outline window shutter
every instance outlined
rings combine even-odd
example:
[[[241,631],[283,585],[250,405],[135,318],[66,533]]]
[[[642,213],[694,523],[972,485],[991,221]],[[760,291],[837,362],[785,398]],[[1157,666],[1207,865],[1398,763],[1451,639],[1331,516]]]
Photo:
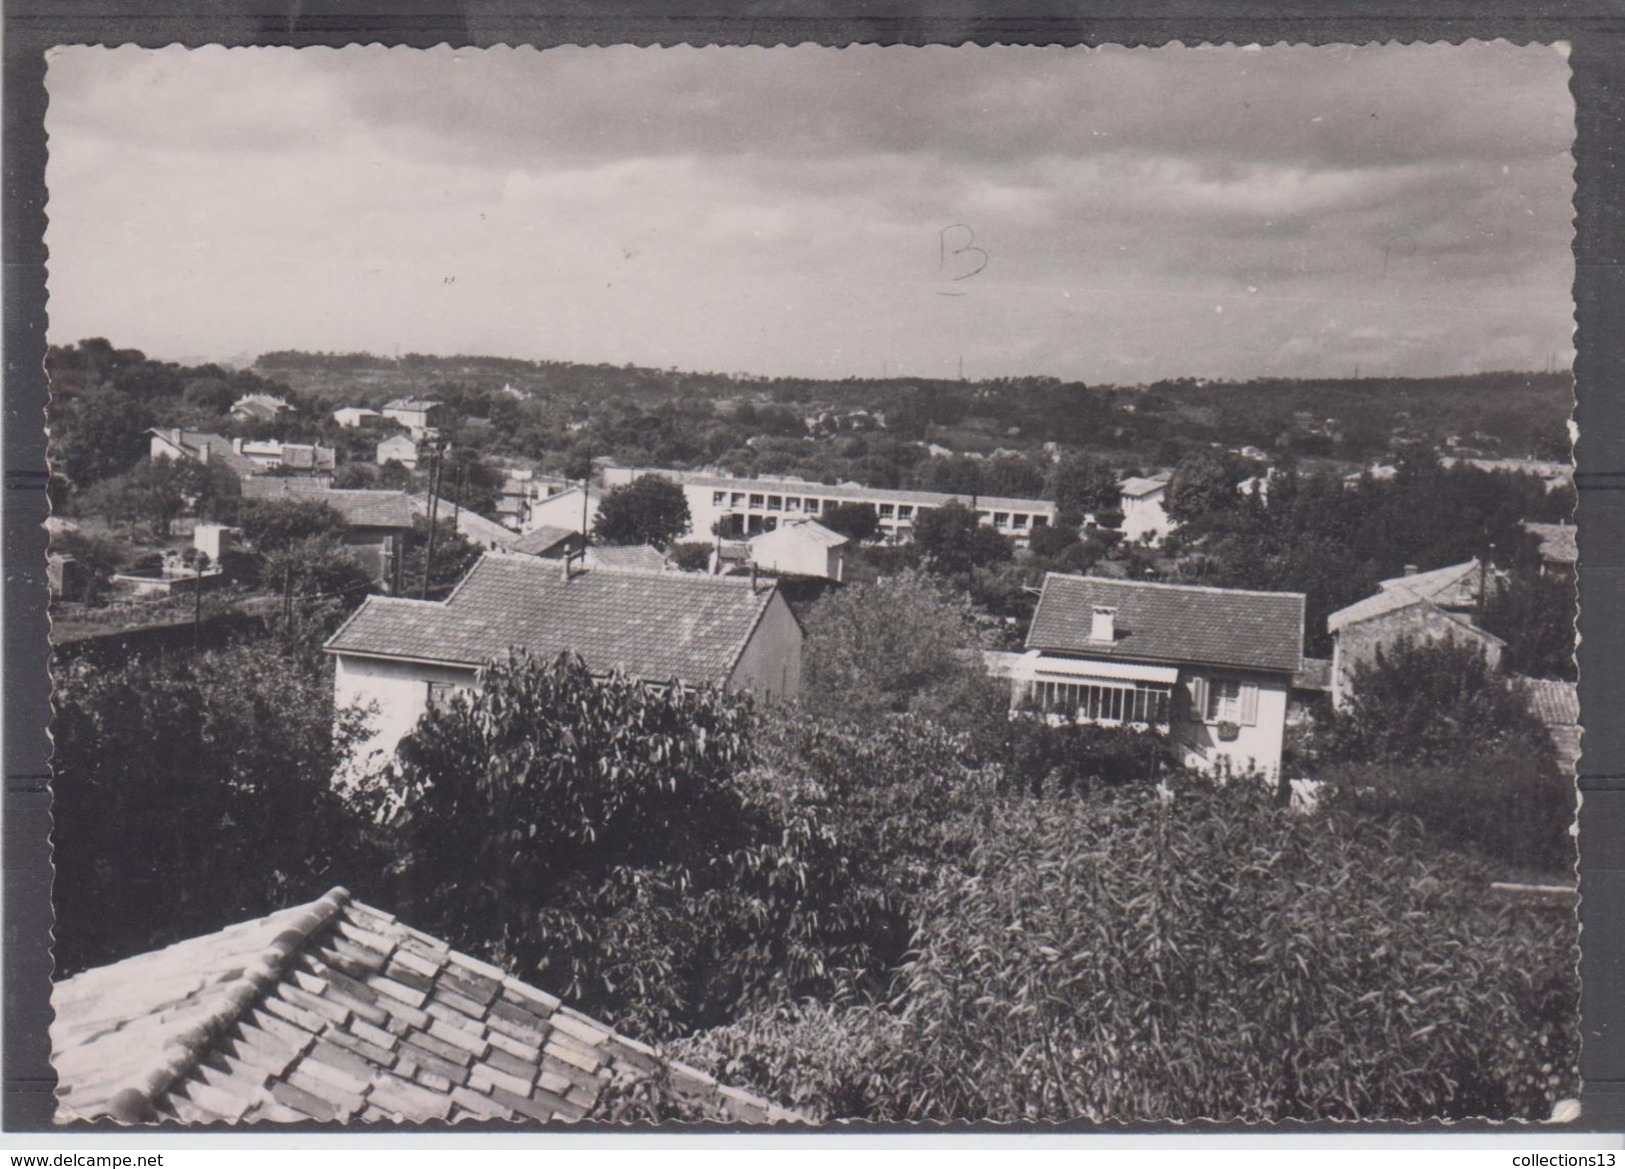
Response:
[[[1240,687],[1240,724],[1247,726],[1257,725],[1258,691],[1257,683],[1243,682]]]
[[[1199,723],[1206,721],[1208,717],[1209,689],[1208,679],[1202,676],[1193,676],[1189,681],[1189,691],[1191,696],[1192,712],[1192,721]]]

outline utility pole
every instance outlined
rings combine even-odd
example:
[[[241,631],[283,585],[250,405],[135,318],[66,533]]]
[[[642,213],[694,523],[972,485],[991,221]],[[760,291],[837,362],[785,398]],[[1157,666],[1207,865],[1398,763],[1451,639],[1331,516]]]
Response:
[[[206,553],[199,552],[194,563],[194,616],[193,647],[194,653],[199,652],[201,641],[201,605],[203,581],[203,570],[209,562],[209,558]]]
[[[443,445],[437,438],[431,446],[431,470],[428,515],[428,530],[425,553],[425,563],[419,599],[427,599],[435,544],[439,493],[442,470]]]

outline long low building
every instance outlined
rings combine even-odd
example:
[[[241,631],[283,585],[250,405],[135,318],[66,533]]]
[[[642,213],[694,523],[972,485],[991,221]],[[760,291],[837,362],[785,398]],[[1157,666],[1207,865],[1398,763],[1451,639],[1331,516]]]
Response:
[[[907,541],[920,514],[956,501],[975,510],[983,523],[1022,544],[1035,528],[1054,523],[1056,506],[1053,501],[866,487],[855,484],[827,485],[799,479],[750,479],[662,469],[610,467],[604,470],[605,487],[621,486],[648,474],[670,479],[683,487],[691,517],[690,538],[707,539],[716,531],[727,537],[744,538],[774,530],[784,519],[819,518],[838,504],[870,504],[875,507],[883,537],[891,541]]]

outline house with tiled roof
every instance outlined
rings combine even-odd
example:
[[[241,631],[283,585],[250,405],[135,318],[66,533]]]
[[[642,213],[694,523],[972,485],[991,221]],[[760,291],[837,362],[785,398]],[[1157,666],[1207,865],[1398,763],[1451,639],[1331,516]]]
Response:
[[[229,411],[234,418],[257,421],[275,421],[292,409],[288,402],[277,396],[260,393],[252,393],[238,398]]]
[[[335,659],[335,697],[341,709],[353,703],[376,707],[371,737],[360,753],[389,755],[430,706],[452,692],[476,686],[480,667],[517,649],[547,661],[567,652],[579,655],[595,675],[621,674],[657,684],[712,685],[750,693],[767,702],[796,697],[800,690],[802,630],[784,598],[772,583],[692,574],[573,567],[571,561],[487,553],[443,602],[369,596],[324,646]]]
[[[1542,563],[1542,572],[1573,576],[1577,563],[1577,528],[1573,525],[1530,522],[1523,522],[1520,527],[1537,538],[1539,555]]]
[[[843,580],[845,551],[850,540],[809,518],[786,520],[773,530],[753,538],[749,544],[750,561],[763,571],[788,575],[819,577],[836,581]]]
[[[1257,771],[1273,777],[1280,769],[1289,696],[1304,671],[1304,595],[1146,582],[1049,573],[1029,629],[1024,655],[997,663],[998,674],[1011,679],[1014,708],[1050,719],[1153,728],[1167,732],[1181,747],[1186,765],[1203,770]]]
[[[327,478],[276,477],[260,476],[243,482],[244,499],[276,500],[281,499],[308,500],[324,504],[338,513],[344,522],[343,542],[361,562],[375,581],[397,587],[401,585],[398,576],[407,541],[413,529],[414,510],[410,497],[399,491],[356,489],[334,489]]]
[[[509,548],[520,538],[513,531],[469,509],[442,498],[436,509],[437,522],[448,523],[455,532],[472,543],[489,550]],[[429,514],[429,493],[420,493],[408,497],[413,514],[426,520]]]
[[[1546,729],[1559,763],[1569,775],[1574,774],[1581,752],[1580,708],[1576,682],[1513,675],[1508,680],[1508,684],[1523,697],[1530,711]]]
[[[658,1076],[674,1095],[716,1119],[742,1123],[797,1121],[805,1118],[675,1061],[568,1006],[555,997],[360,902],[338,887],[318,900],[73,976],[53,986],[50,1040],[57,1079],[57,1123],[108,1118],[127,1123],[309,1122],[396,1123],[500,1121],[530,1124],[579,1120],[636,1083]]]
[[[578,529],[548,525],[543,525],[533,528],[517,537],[510,547],[513,552],[549,559],[557,559],[566,555],[580,552],[585,546],[585,538]]]
[[[1120,529],[1126,541],[1137,543],[1147,539],[1154,544],[1159,543],[1179,525],[1168,515],[1165,505],[1172,472],[1163,471],[1148,477],[1128,477],[1118,484],[1120,507],[1123,517]]]
[[[1473,615],[1484,588],[1492,578],[1492,569],[1475,559],[1421,573],[1408,565],[1404,575],[1379,582],[1376,593],[1329,615],[1326,622],[1333,639],[1331,690],[1333,705],[1341,709],[1348,705],[1355,667],[1372,660],[1379,649],[1386,650],[1406,638],[1413,642],[1457,641],[1477,645],[1492,667],[1499,664],[1505,642],[1477,625]]]
[[[433,399],[407,397],[392,400],[386,403],[382,410],[383,416],[398,423],[409,431],[414,439],[422,439],[442,426],[443,403]]]
[[[224,466],[241,480],[260,473],[261,468],[254,460],[246,456],[231,440],[210,432],[191,431],[179,428],[154,428],[149,430],[149,457],[155,461],[162,459],[193,461],[208,465]]]

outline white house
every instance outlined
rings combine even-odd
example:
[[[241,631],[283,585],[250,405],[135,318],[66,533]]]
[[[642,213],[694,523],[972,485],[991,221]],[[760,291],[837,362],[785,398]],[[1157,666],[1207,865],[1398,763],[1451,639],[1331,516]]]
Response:
[[[1138,542],[1148,535],[1154,545],[1159,543],[1179,525],[1168,516],[1165,509],[1166,495],[1172,473],[1164,471],[1149,477],[1131,477],[1119,483],[1120,507],[1124,516],[1121,527],[1124,539],[1131,542]]]
[[[233,416],[244,419],[264,421],[276,421],[285,413],[292,409],[289,403],[277,396],[259,393],[241,396],[232,406],[230,412]]]
[[[392,460],[409,469],[414,470],[418,468],[420,457],[420,444],[412,438],[405,435],[397,434],[377,444],[375,455],[376,465],[383,466]]]
[[[178,428],[154,428],[149,431],[149,457],[155,461],[164,459],[194,461],[204,464],[224,466],[240,479],[257,474],[262,469],[254,461],[241,453],[234,441],[209,432],[188,431]]]
[[[332,416],[339,426],[349,429],[368,428],[377,425],[383,416],[379,411],[362,407],[341,407],[333,412]]]
[[[991,526],[1021,546],[1034,529],[1054,522],[1056,510],[1053,501],[866,487],[855,483],[830,485],[795,479],[748,479],[653,468],[609,468],[604,473],[605,486],[621,486],[647,474],[668,478],[682,486],[692,521],[687,538],[708,540],[715,532],[733,539],[755,537],[793,519],[822,517],[833,506],[854,502],[874,506],[883,538],[896,542],[911,539],[914,522],[922,513],[956,501],[974,510],[983,525]]]
[[[386,403],[382,411],[384,417],[391,419],[408,429],[414,439],[421,439],[441,425],[443,404],[437,400],[416,398],[399,398]]]
[[[1204,770],[1257,771],[1268,777],[1279,776],[1290,690],[1303,665],[1304,595],[1119,580],[1051,573],[1046,578],[1026,643],[1026,652],[1013,660],[989,664],[996,674],[1011,678],[1013,707],[1052,718],[1161,729],[1180,745],[1187,765]]]
[[[830,530],[812,519],[803,518],[798,520],[787,520],[774,530],[755,537],[749,543],[750,560],[760,569],[773,573],[824,578],[840,582],[844,576],[844,559],[848,538]]]
[[[370,596],[324,646],[336,658],[335,695],[339,706],[376,704],[371,740],[360,752],[389,754],[432,703],[455,690],[475,686],[480,666],[517,648],[547,661],[566,651],[578,654],[596,675],[618,671],[648,682],[722,686],[771,701],[795,698],[801,687],[802,630],[786,602],[771,582],[680,573],[621,572],[605,568],[571,571],[569,563],[518,555],[486,554],[444,602]]]
[[[540,499],[534,498],[530,501],[522,529],[527,532],[544,527],[563,528],[580,533],[589,533],[597,519],[603,494],[598,489],[576,485]]]

